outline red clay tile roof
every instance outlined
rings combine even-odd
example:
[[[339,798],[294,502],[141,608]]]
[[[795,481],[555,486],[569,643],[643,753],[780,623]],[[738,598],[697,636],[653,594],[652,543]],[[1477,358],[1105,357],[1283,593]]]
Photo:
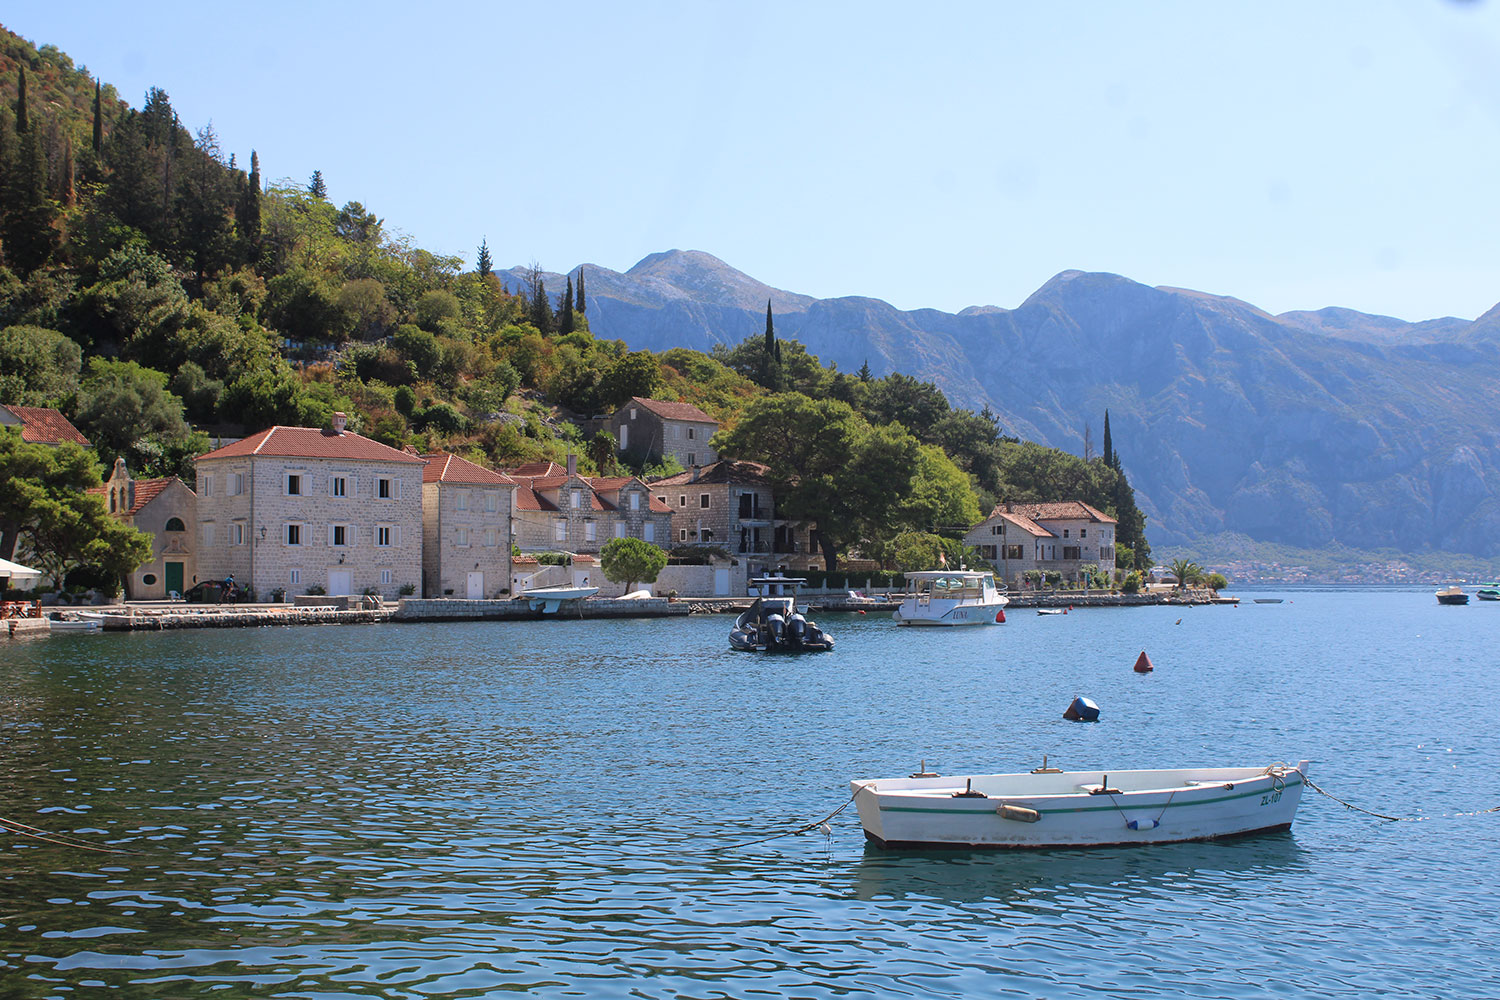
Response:
[[[769,466],[751,461],[720,460],[700,467],[697,480],[692,479],[692,470],[651,481],[651,486],[677,486],[709,483],[743,485],[768,485]]]
[[[36,443],[57,444],[64,442],[71,442],[86,446],[90,446],[90,441],[75,428],[61,412],[53,408],[47,408],[10,405],[4,407],[20,422],[23,441]]]
[[[423,471],[423,484],[440,482],[490,486],[512,486],[517,484],[510,477],[490,470],[450,453],[435,453],[421,456],[427,463]]]
[[[1087,520],[1095,522],[1111,524],[1117,523],[1115,519],[1080,501],[1065,501],[1044,503],[1000,503],[991,511],[990,518],[1007,513],[1017,514],[1034,521],[1047,520]]]
[[[640,397],[632,397],[632,402],[645,408],[664,419],[718,424],[716,420],[694,405],[688,403],[657,400]]]
[[[162,478],[147,480],[138,480],[134,482],[133,504],[129,511],[124,513],[132,517],[168,487],[175,477]]]
[[[528,463],[514,468],[503,470],[506,474],[516,478],[539,478],[566,475],[566,468],[552,461]]]
[[[264,456],[385,462],[412,465],[423,464],[421,458],[387,446],[350,431],[339,433],[325,429],[282,426],[278,425],[198,457],[199,460],[238,457]]]
[[[1030,518],[1020,514],[1001,511],[998,517],[1013,524],[1036,537],[1054,537],[1052,532],[1037,523]]]
[[[555,511],[559,508],[551,501],[537,493],[531,486],[529,481],[523,480],[518,484],[513,509],[519,511]]]

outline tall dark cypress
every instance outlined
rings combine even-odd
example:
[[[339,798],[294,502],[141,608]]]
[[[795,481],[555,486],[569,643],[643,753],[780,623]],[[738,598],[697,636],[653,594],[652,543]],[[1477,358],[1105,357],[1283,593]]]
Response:
[[[774,332],[771,301],[772,300],[768,299],[766,314],[765,341],[765,348],[768,355],[774,357],[777,352],[777,347]]]
[[[560,299],[557,312],[557,323],[559,332],[565,334],[573,332],[574,328],[574,290],[570,275],[568,276],[566,290],[564,294]]]
[[[101,97],[102,85],[100,81],[96,80],[96,91],[93,103],[92,147],[96,158],[102,156],[103,146],[102,102]]]
[[[15,104],[15,129],[18,135],[26,133],[29,129],[29,120],[27,104],[27,79],[24,64],[18,67],[18,94]]]
[[[1114,460],[1109,415],[1107,408],[1104,419],[1103,442],[1103,457],[1105,465],[1110,467],[1114,467]]]
[[[261,257],[260,173],[257,153],[252,149],[251,168],[246,184],[240,191],[235,210],[235,219],[242,263],[254,266]]]
[[[584,274],[582,266],[579,267],[579,278],[576,291],[576,313],[586,316],[586,300],[584,282]]]
[[[492,258],[487,246],[487,240],[483,238],[477,250],[476,267],[477,273],[482,277],[488,277],[492,272]]]

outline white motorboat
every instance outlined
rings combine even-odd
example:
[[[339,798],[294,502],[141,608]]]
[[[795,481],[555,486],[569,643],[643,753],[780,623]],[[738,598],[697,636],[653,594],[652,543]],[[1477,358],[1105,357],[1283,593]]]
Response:
[[[599,587],[576,586],[555,586],[524,591],[520,597],[530,602],[532,609],[543,614],[556,614],[565,605],[591,597],[598,592]]]
[[[49,631],[54,632],[91,632],[100,631],[102,624],[101,617],[80,612],[76,612],[66,617],[59,616],[49,619]]]
[[[900,779],[860,779],[849,783],[867,838],[880,847],[1032,848],[1151,844],[1210,839],[1289,828],[1301,798],[1308,761],[1259,767],[1099,771],[1063,771],[1050,767],[1044,766],[1028,773],[940,776],[926,772]]]
[[[795,594],[806,579],[777,576],[756,578],[749,581],[749,592],[757,598],[750,608],[739,615],[729,634],[729,644],[735,650],[757,652],[821,652],[833,649],[834,640],[797,608]]]
[[[914,625],[946,626],[991,624],[999,620],[998,614],[1009,603],[1002,587],[997,587],[993,573],[982,571],[954,570],[907,572],[907,596],[892,615],[896,623],[903,626]]]

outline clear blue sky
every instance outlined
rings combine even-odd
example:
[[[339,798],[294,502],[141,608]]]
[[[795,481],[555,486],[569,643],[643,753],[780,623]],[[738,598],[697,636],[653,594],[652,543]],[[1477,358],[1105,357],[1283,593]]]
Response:
[[[468,259],[483,236],[498,267],[537,261],[552,271],[588,262],[624,271],[646,254],[672,248],[705,250],[770,285],[815,296],[870,295],[904,308],[1014,307],[1058,270],[1079,268],[1240,297],[1272,312],[1338,305],[1410,319],[1478,315],[1500,301],[1500,19],[1495,3],[1441,0],[1221,3],[534,3],[441,4],[260,2],[247,4],[22,0],[5,5],[4,26],[39,44],[55,44],[139,107],[149,86],[165,89],[189,130],[211,121],[227,154],[258,150],[265,176],[304,181],[319,168],[336,203],[357,199],[422,246]]]

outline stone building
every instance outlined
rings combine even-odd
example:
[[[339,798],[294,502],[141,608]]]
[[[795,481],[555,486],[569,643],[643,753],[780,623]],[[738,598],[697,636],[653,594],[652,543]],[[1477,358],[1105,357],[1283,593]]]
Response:
[[[775,500],[766,465],[747,461],[722,460],[675,475],[652,481],[649,485],[657,501],[672,511],[672,544],[723,548],[744,568],[746,577],[761,575],[775,569],[802,570],[822,567],[821,557],[812,542],[812,532],[806,524],[776,517]]]
[[[530,477],[521,475],[521,468],[507,472],[518,483],[513,515],[514,541],[522,552],[554,551],[596,554],[613,538],[636,537],[665,548],[670,548],[671,511],[655,501],[646,484],[634,477],[584,477],[576,472],[576,459],[570,455],[567,467],[559,474]]]
[[[511,588],[511,522],[517,481],[451,454],[439,453],[422,456],[426,461],[422,479],[422,532],[423,596],[428,597],[456,596],[475,600],[508,596]]]
[[[708,443],[719,426],[718,422],[692,404],[633,397],[610,418],[609,425],[621,452],[637,455],[654,462],[667,455],[673,456],[684,469],[716,462],[718,457]]]
[[[1026,571],[1058,572],[1066,582],[1081,579],[1083,567],[1093,565],[1112,578],[1115,570],[1115,519],[1080,501],[1048,503],[1000,503],[988,517],[965,534],[964,543],[979,549],[981,555],[995,566],[997,578],[1002,578],[1008,587],[1019,588]]]
[[[198,580],[195,528],[197,521],[197,497],[193,490],[176,477],[136,480],[130,476],[123,458],[116,458],[110,479],[94,491],[104,496],[110,514],[152,537],[152,558],[125,579],[125,594],[129,600],[161,600],[181,595]]]
[[[252,587],[259,598],[268,599],[279,591],[295,596],[315,587],[330,595],[362,594],[368,590],[395,599],[404,585],[419,586],[422,578],[422,496],[423,460],[346,430],[345,416],[339,412],[328,429],[275,426],[197,458],[199,574],[206,579],[222,579],[232,573],[239,585]]]

